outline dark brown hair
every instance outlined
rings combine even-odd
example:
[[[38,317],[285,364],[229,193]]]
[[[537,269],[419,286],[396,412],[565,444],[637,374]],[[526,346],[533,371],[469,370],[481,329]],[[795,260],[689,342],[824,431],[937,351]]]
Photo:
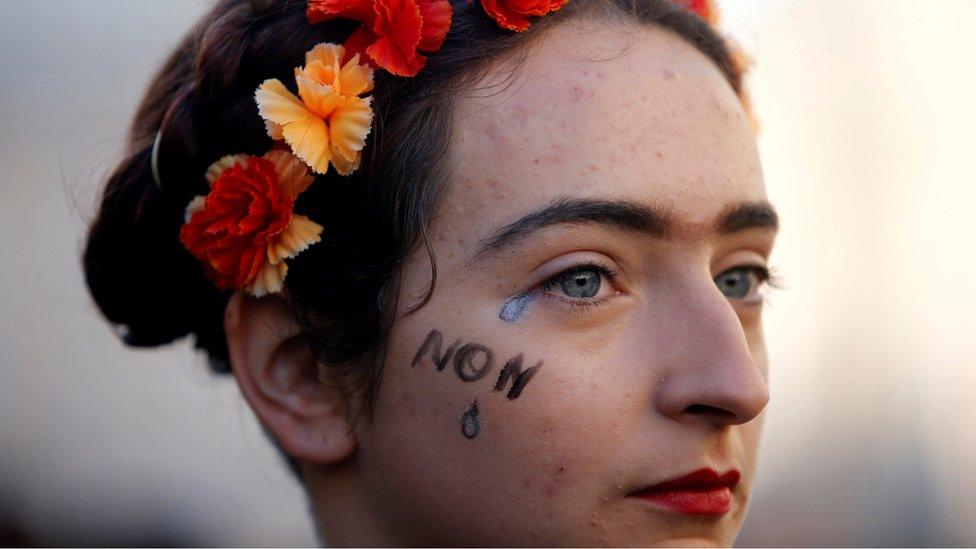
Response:
[[[254,90],[266,78],[277,78],[291,86],[293,68],[302,65],[305,52],[319,42],[342,43],[358,23],[338,19],[311,26],[305,16],[305,1],[264,2],[260,10],[247,0],[220,0],[180,43],[150,83],[130,128],[124,159],[109,176],[97,217],[91,225],[83,260],[87,283],[95,302],[130,346],[157,346],[193,334],[198,348],[206,351],[215,372],[230,370],[222,319],[229,293],[218,291],[205,276],[201,265],[177,240],[185,208],[193,196],[206,193],[205,171],[209,164],[228,153],[262,154],[272,146],[254,100]],[[452,133],[453,99],[496,62],[514,61],[544,30],[576,16],[600,16],[663,26],[692,43],[716,64],[736,92],[741,94],[741,75],[723,41],[705,21],[666,0],[572,0],[560,11],[536,20],[527,32],[516,33],[500,29],[475,2],[453,0],[454,22],[441,50],[431,56],[416,78],[399,78],[378,70],[373,95],[375,118],[359,170],[344,178],[331,171],[317,180],[298,202],[296,210],[325,226],[322,241],[291,260],[285,289],[313,356],[322,364],[339,368],[359,364],[355,377],[370,396],[382,366],[384,341],[398,310],[399,264],[418,246],[425,245],[429,228],[448,187],[448,148]],[[158,165],[162,186],[155,185],[149,160],[157,130],[161,137]],[[436,262],[427,249],[434,272],[430,292],[436,279]]]

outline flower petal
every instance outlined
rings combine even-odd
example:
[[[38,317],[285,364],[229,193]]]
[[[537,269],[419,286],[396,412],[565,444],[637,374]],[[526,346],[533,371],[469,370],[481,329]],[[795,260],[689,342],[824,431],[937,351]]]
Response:
[[[530,23],[526,17],[507,8],[505,0],[479,0],[482,7],[487,14],[494,19],[499,26],[506,29],[521,32],[525,31],[529,27]]]
[[[221,158],[209,166],[206,172],[205,177],[211,186],[224,170],[238,164],[245,165],[247,161],[247,155],[241,154],[234,155],[228,155]]]
[[[359,21],[371,26],[375,16],[372,7],[372,0],[309,0],[306,11],[307,18],[313,24],[334,18],[344,18]]]
[[[366,49],[375,42],[378,38],[371,28],[364,24],[354,31],[343,44],[345,51],[345,56],[342,62],[347,62],[352,59],[356,54],[360,55],[360,63],[375,68],[376,66],[366,53]]]
[[[274,264],[266,262],[261,267],[252,281],[245,286],[245,291],[255,297],[262,297],[266,295],[281,292],[288,268],[286,262],[281,262]]]
[[[265,119],[282,126],[305,119],[310,113],[300,99],[293,94],[278,79],[268,79],[263,82],[255,93],[255,99],[260,115]]]
[[[332,150],[331,163],[332,165],[340,175],[348,175],[359,168],[361,160],[361,154],[357,153],[354,158],[350,160],[346,160],[340,152],[333,145]]]
[[[344,97],[333,90],[332,86],[323,84],[306,77],[298,68],[295,72],[295,77],[301,99],[303,101],[306,108],[320,118],[328,117],[337,106],[343,103]]]
[[[309,174],[307,165],[288,151],[277,149],[273,149],[264,155],[264,158],[274,163],[274,169],[278,176],[279,185],[285,193],[293,198],[306,190],[314,180],[313,176]]]
[[[449,0],[419,0],[418,4],[422,18],[421,38],[417,49],[428,52],[435,52],[440,49],[452,22],[453,10]]]
[[[351,162],[355,160],[364,146],[366,138],[370,131],[370,127],[373,116],[373,112],[371,108],[371,98],[362,98],[354,97],[347,100],[345,104],[335,110],[329,120],[331,142],[333,147],[346,160]]]
[[[203,210],[205,206],[206,196],[198,195],[193,198],[186,208],[185,213],[184,222],[189,223],[194,214]]]
[[[415,76],[424,65],[427,57],[416,53],[412,56],[405,56],[393,41],[384,37],[379,39],[366,50],[369,57],[380,67],[395,75],[409,77]]]
[[[315,61],[319,61],[326,67],[339,67],[345,54],[344,46],[333,43],[319,43],[310,50],[305,53],[306,66],[311,64]]]
[[[380,38],[365,50],[379,66],[398,76],[415,76],[427,59],[416,52],[421,36],[422,20],[419,7],[415,0],[375,0],[374,7],[377,16],[372,30]]]
[[[283,136],[286,143],[288,143],[295,155],[311,167],[314,172],[320,174],[326,173],[330,157],[330,141],[328,129],[324,120],[313,115],[309,114],[305,119],[284,125],[283,130]]]
[[[293,215],[291,221],[286,229],[277,235],[274,241],[269,244],[267,252],[268,261],[274,265],[285,259],[294,257],[311,245],[320,241],[320,236],[323,230],[322,226],[301,215]]]
[[[357,53],[342,66],[339,76],[341,90],[341,94],[348,97],[354,97],[368,92],[373,89],[373,69],[369,66],[360,62],[361,56]]]
[[[283,138],[282,131],[282,126],[273,122],[269,120],[265,120],[266,131],[269,137],[277,142]]]

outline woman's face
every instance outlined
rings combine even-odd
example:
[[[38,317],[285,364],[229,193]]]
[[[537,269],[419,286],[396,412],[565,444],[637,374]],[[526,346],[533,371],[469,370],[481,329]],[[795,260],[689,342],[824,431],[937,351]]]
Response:
[[[357,424],[358,465],[375,508],[399,542],[412,544],[573,545],[732,544],[749,505],[763,410],[768,400],[766,356],[761,324],[762,276],[775,237],[775,215],[768,206],[753,134],[745,111],[717,68],[688,42],[660,28],[588,23],[561,24],[531,47],[522,71],[510,84],[489,87],[459,100],[452,151],[452,191],[440,216],[433,222],[430,243],[437,262],[437,283],[430,302],[396,322],[372,420]],[[735,486],[700,493],[682,491],[639,497],[649,487],[703,469],[741,477]],[[405,265],[403,300],[408,306],[425,293],[431,273],[423,246]],[[504,81],[505,66],[488,75],[485,85]]]

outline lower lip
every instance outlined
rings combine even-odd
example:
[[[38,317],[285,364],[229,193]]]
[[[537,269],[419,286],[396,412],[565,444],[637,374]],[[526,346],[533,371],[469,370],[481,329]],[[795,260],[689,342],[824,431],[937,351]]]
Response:
[[[718,488],[696,490],[686,489],[678,489],[644,492],[633,496],[652,503],[658,504],[681,513],[691,515],[723,515],[731,509],[732,501],[731,489],[727,487],[716,487]]]

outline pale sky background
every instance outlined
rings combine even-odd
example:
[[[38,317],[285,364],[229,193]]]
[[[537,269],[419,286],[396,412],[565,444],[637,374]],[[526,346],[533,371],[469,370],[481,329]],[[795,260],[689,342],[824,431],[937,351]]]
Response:
[[[754,502],[739,545],[976,545],[976,295],[968,281],[976,269],[976,177],[973,170],[976,120],[976,1],[726,0],[720,4],[729,31],[757,61],[749,83],[761,124],[760,148],[770,197],[784,222],[773,259],[788,288],[773,293],[766,320],[771,366],[771,391]],[[202,0],[0,1],[0,186],[0,293],[0,532],[16,527],[34,543],[84,545],[89,543],[261,545],[314,544],[303,495],[265,439],[230,378],[212,377],[187,342],[153,352],[127,349],[116,339],[88,300],[79,265],[84,231],[104,175],[118,157],[125,130],[149,75],[210,2]]]

